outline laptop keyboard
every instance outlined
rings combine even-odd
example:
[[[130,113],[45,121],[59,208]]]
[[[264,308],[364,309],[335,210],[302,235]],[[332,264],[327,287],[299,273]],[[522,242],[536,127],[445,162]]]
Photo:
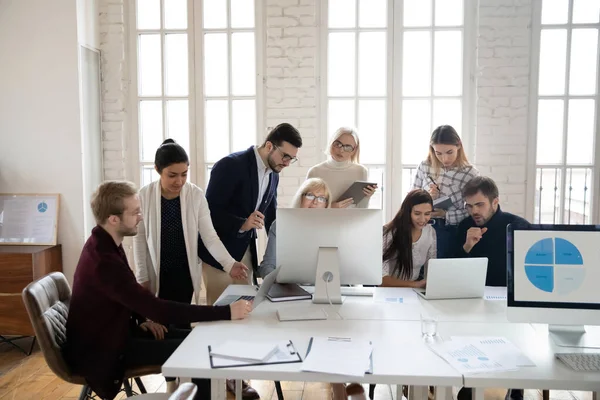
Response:
[[[254,300],[255,296],[245,295],[247,296],[232,295],[228,295],[219,301],[214,304],[217,305],[229,305],[239,300],[243,300],[250,301]]]

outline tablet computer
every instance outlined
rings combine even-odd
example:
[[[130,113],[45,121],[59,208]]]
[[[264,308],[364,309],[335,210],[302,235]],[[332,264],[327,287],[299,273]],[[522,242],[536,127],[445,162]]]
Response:
[[[345,200],[349,198],[353,198],[354,204],[357,204],[365,198],[365,193],[364,195],[363,189],[369,186],[377,186],[377,183],[372,182],[360,181],[356,181],[335,201],[337,202]]]

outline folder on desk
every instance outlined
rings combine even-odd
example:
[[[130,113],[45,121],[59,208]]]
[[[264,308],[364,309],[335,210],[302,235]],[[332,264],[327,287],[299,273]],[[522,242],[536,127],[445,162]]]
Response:
[[[369,365],[366,371],[365,370],[365,374],[372,374],[373,372],[373,354],[371,351],[369,358]],[[313,341],[314,337],[311,337],[308,346],[305,358],[305,360],[308,356],[312,348]],[[339,339],[344,341],[349,339],[345,338],[329,338],[330,340],[334,340]],[[369,345],[373,343],[369,341]]]
[[[216,369],[220,368],[243,367],[276,364],[299,363],[303,361],[299,353],[296,349],[292,341],[288,340],[289,341],[283,341],[278,343],[278,351],[274,353],[271,357],[264,361],[247,361],[235,360],[227,358],[221,358],[215,355],[213,357],[211,346],[208,346],[209,356],[211,368]],[[248,346],[252,346],[252,342],[248,342]]]

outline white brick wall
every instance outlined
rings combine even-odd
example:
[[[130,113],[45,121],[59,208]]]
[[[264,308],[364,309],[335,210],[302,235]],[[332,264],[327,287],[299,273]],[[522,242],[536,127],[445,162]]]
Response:
[[[100,35],[102,86],[102,120],[104,159],[104,171],[105,179],[132,179],[127,172],[129,163],[127,150],[129,141],[128,122],[128,103],[129,89],[127,40],[128,36],[127,13],[127,0],[99,0],[100,22]]]
[[[279,204],[285,207],[289,204],[299,185],[304,179],[309,168],[320,160],[317,148],[318,89],[317,44],[319,32],[316,19],[316,0],[265,0],[266,10],[266,19],[265,78],[266,86],[265,95],[266,127],[272,127],[281,122],[288,122],[298,128],[303,138],[303,146],[299,153],[300,161],[283,171],[279,187]]]
[[[501,204],[505,210],[521,215],[525,214],[526,172],[526,161],[528,138],[528,119],[531,0],[479,0],[479,7],[477,50],[477,62],[478,66],[475,153],[475,162],[482,174],[492,177],[498,184],[501,196]]]
[[[501,193],[501,203],[505,209],[522,215],[525,211],[527,137],[528,127],[528,109],[531,0],[479,0],[477,28],[477,95],[476,110],[475,161],[483,174],[489,175],[498,182]],[[284,170],[280,186],[280,204],[287,205],[304,177],[309,167],[322,160],[322,152],[317,148],[319,123],[318,100],[318,48],[319,32],[317,17],[318,0],[264,0],[266,41],[264,65],[265,80],[264,105],[266,119],[265,126],[272,127],[281,122],[288,122],[299,128],[305,143],[299,154],[300,162]],[[127,0],[100,0],[100,19],[102,63],[104,164],[106,179],[131,178],[128,174],[129,157],[135,157],[127,151],[130,141],[128,128],[129,108],[129,69],[127,4]]]

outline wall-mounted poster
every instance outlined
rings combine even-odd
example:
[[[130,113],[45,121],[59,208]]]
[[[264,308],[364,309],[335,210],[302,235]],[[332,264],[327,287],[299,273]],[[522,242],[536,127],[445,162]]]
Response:
[[[58,214],[60,198],[58,194],[0,194],[0,245],[57,245],[57,234]]]

